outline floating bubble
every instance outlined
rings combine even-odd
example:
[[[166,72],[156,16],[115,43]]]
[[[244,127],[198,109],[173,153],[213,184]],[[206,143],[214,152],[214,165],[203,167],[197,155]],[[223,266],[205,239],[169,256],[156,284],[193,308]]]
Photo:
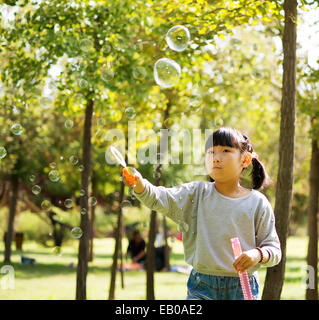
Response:
[[[79,165],[78,169],[79,171],[83,171],[84,170],[84,166],[83,165]]]
[[[113,80],[114,76],[114,74],[113,70],[109,69],[103,69],[101,73],[101,77],[103,81],[108,82],[112,80]]]
[[[76,165],[78,162],[78,158],[76,156],[72,155],[71,157],[70,155],[69,161],[74,165]]]
[[[131,188],[129,190],[131,200],[136,200],[136,198],[134,194],[134,190],[135,189]]]
[[[66,120],[64,124],[66,128],[70,129],[71,128],[73,127],[74,123],[72,120]]]
[[[49,164],[50,168],[55,169],[56,167],[56,163],[54,162],[52,162]]]
[[[97,125],[100,126],[104,126],[106,124],[106,120],[103,118],[101,118],[97,120]]]
[[[93,42],[89,39],[84,39],[80,41],[80,48],[82,51],[87,53],[88,52],[93,48]]]
[[[202,106],[201,104],[203,103],[201,102],[200,98],[195,97],[197,98],[192,98],[190,102],[190,106],[193,112],[199,112],[201,110]]]
[[[131,207],[132,205],[130,201],[129,200],[126,200],[122,201],[122,202],[120,206],[123,208]]]
[[[103,52],[106,53],[110,53],[112,49],[111,45],[109,44],[105,44],[102,49]]]
[[[185,222],[180,222],[177,227],[177,230],[180,232],[188,232],[189,228],[189,225]]]
[[[34,182],[36,177],[34,176],[36,175],[31,174],[29,177],[29,181],[32,182]]]
[[[78,239],[82,237],[81,236],[83,235],[83,233],[82,229],[78,227],[74,227],[71,231],[71,233],[73,236],[73,237]]]
[[[38,195],[41,191],[41,187],[38,185],[34,185],[32,188],[32,193],[36,195]]]
[[[133,119],[136,115],[135,109],[133,107],[129,107],[125,109],[125,113],[128,119]]]
[[[3,159],[7,154],[7,152],[5,148],[1,146],[0,149],[0,159]]]
[[[154,179],[160,179],[161,177],[161,173],[157,171],[156,170],[153,174]]]
[[[117,122],[121,120],[122,116],[122,112],[119,110],[111,110],[110,113],[110,118],[113,122]]]
[[[97,199],[96,198],[92,196],[92,198],[91,196],[88,200],[90,206],[95,206],[97,203]]]
[[[215,126],[223,126],[224,123],[223,119],[219,118],[221,119],[216,119],[215,122]]]
[[[80,215],[85,215],[87,213],[87,209],[86,208],[82,208],[80,212],[82,214]]]
[[[65,207],[68,208],[72,208],[73,204],[73,203],[72,199],[66,199],[64,202]]]
[[[170,49],[180,52],[186,49],[188,44],[190,40],[190,34],[189,30],[185,27],[180,25],[176,25],[178,26],[175,26],[170,29],[169,30],[166,35],[166,41]]]
[[[11,126],[11,132],[15,135],[20,135],[23,131],[23,127],[19,124],[17,123]]]
[[[84,196],[86,193],[84,189],[81,189],[80,192],[80,196]]]
[[[61,247],[57,246],[52,249],[52,253],[57,256],[61,256],[62,254],[62,252]]]
[[[83,89],[87,88],[88,86],[88,81],[84,79],[79,79],[78,82],[79,87]]]
[[[60,175],[58,171],[56,170],[51,170],[49,173],[49,178],[52,182],[56,182],[60,180]]]
[[[132,73],[133,77],[136,79],[144,79],[146,77],[147,73],[146,69],[144,67],[138,66],[139,67],[135,67]]]
[[[43,202],[42,200],[41,207],[42,209],[46,211],[50,210],[51,206],[51,205],[50,201],[46,200],[44,200]]]
[[[161,58],[155,63],[154,70],[154,78],[156,82],[159,86],[163,88],[167,88],[171,87],[176,84],[180,77],[181,73],[181,69],[178,63],[177,63],[173,60],[166,58]]]
[[[164,126],[166,129],[170,129],[174,124],[174,122],[172,118],[168,118],[167,119],[166,118],[164,122]]]

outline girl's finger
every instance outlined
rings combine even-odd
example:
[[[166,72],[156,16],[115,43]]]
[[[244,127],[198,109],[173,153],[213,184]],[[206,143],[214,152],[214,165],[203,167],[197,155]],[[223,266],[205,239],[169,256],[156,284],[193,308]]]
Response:
[[[243,255],[244,256],[241,256],[237,259],[233,265],[236,270],[240,270],[241,272],[242,267],[249,261],[247,256]]]
[[[245,259],[246,257],[244,255],[240,255],[235,261],[233,265],[235,266],[236,265],[237,266],[242,263]]]

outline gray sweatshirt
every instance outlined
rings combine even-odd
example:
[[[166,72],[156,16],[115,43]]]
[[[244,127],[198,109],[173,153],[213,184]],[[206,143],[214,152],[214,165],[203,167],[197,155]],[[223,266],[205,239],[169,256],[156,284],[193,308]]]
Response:
[[[139,194],[132,192],[144,205],[151,209],[159,212],[170,218],[177,223],[182,233],[185,261],[189,264],[198,272],[210,275],[223,276],[238,276],[233,266],[235,260],[232,249],[230,239],[238,236],[243,252],[257,247],[264,247],[270,254],[270,259],[264,266],[270,267],[279,263],[281,259],[281,251],[279,239],[275,227],[275,219],[271,205],[266,197],[259,191],[252,189],[248,195],[240,198],[233,198],[227,197],[218,192],[213,182],[194,181],[170,188],[152,185],[147,179],[143,179],[145,186],[145,190]],[[247,270],[249,274],[254,273],[261,265],[257,265]]]

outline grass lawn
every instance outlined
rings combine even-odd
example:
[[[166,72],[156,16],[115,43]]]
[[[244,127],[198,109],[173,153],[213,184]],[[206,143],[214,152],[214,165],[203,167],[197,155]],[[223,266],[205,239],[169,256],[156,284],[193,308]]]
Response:
[[[77,266],[77,259],[78,241],[70,241],[63,247],[61,256],[53,254],[51,248],[44,248],[33,242],[24,242],[23,247],[23,254],[28,257],[36,259],[36,265],[20,265],[20,251],[12,251],[12,266],[14,267],[15,289],[5,289],[4,283],[5,277],[2,273],[0,277],[0,299],[21,300],[25,299],[66,300],[75,300],[76,274],[76,268],[68,266],[72,263]],[[286,274],[281,299],[305,299],[305,289],[304,280],[307,274],[306,265],[307,237],[290,237],[288,240]],[[107,300],[110,281],[110,270],[114,245],[114,241],[111,237],[103,239],[95,239],[94,246],[95,257],[93,262],[89,262],[89,271],[87,281],[87,299]],[[183,300],[186,296],[186,283],[188,278],[187,274],[171,272],[155,272],[155,298],[165,300]],[[146,295],[146,275],[144,271],[131,271],[124,273],[124,288],[121,288],[121,280],[120,273],[117,273],[116,300],[144,300]],[[176,240],[172,245],[171,265],[187,265],[184,261],[182,244]],[[259,275],[262,291],[266,268],[260,268]],[[3,262],[3,242],[0,246],[1,259]],[[128,245],[125,241],[124,248]]]

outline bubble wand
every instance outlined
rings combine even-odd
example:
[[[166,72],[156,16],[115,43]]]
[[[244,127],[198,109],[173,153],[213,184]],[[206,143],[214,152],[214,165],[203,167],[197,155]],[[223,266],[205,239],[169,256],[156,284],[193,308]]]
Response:
[[[133,186],[135,186],[136,182],[136,179],[133,173],[134,169],[127,166],[125,161],[121,153],[113,146],[112,147],[111,145],[110,150],[112,154],[116,160],[123,168],[123,170],[122,171],[127,181]]]
[[[245,301],[246,300],[253,300],[252,294],[249,282],[248,274],[246,270],[245,272],[238,271],[238,273],[240,280],[241,285]],[[239,239],[238,237],[234,237],[236,238],[231,238],[231,241],[233,252],[236,260],[242,253],[242,251]]]

